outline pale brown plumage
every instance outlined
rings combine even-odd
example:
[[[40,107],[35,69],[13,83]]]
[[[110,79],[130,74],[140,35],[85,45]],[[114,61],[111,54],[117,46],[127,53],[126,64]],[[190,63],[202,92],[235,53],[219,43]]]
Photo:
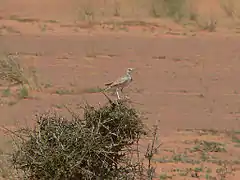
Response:
[[[132,68],[128,68],[126,74],[123,76],[119,78],[115,81],[108,83],[104,84],[108,87],[104,90],[112,89],[110,88],[116,88],[116,93],[118,97],[119,100],[120,98],[118,90],[120,89],[121,91],[122,92],[124,88],[130,84],[132,80],[131,73],[134,69]]]

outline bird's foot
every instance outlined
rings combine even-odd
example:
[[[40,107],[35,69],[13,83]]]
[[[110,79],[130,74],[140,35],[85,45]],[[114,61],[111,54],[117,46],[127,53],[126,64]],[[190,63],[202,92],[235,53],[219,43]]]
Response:
[[[127,96],[125,96],[126,99],[131,99]]]

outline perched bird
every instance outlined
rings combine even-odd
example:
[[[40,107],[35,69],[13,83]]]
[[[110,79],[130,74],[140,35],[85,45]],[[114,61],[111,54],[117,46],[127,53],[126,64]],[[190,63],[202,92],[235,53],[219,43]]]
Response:
[[[108,87],[104,89],[106,90],[104,91],[111,89],[116,89],[116,93],[119,100],[120,99],[119,92],[119,88],[123,94],[123,89],[131,83],[133,79],[132,80],[131,73],[134,69],[135,68],[128,68],[125,75],[117,79],[117,80],[110,83],[107,83],[104,85]]]

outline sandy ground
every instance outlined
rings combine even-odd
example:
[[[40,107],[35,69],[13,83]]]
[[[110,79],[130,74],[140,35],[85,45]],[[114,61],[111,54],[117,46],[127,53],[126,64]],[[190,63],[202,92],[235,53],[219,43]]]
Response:
[[[238,79],[239,75],[239,46],[240,38],[238,34],[231,31],[221,30],[213,33],[205,32],[193,32],[171,22],[164,21],[164,26],[120,26],[109,25],[90,27],[84,23],[73,23],[78,12],[75,7],[77,2],[67,3],[63,1],[40,2],[24,0],[18,2],[12,1],[0,1],[0,46],[2,52],[17,53],[23,64],[27,66],[32,66],[36,68],[39,76],[40,82],[51,87],[45,89],[41,92],[31,92],[32,99],[25,99],[13,104],[2,96],[0,112],[1,116],[0,124],[8,127],[21,126],[30,126],[34,124],[34,115],[52,108],[61,112],[63,104],[75,104],[87,100],[91,103],[105,103],[105,98],[99,93],[78,93],[85,89],[94,89],[98,87],[103,87],[104,83],[111,81],[123,74],[128,67],[136,68],[133,77],[134,81],[125,91],[138,109],[145,113],[146,118],[145,123],[151,127],[156,121],[161,120],[159,125],[163,145],[155,159],[159,179],[219,179],[225,175],[227,179],[239,179],[240,175],[239,171],[240,150],[237,132],[240,128],[239,89]],[[209,160],[203,158],[202,151],[191,152],[188,150],[199,145],[199,141],[222,142],[227,151],[214,153],[204,150]],[[62,95],[50,93],[62,88],[67,89],[75,89],[76,93],[68,95]],[[10,147],[7,137],[3,136],[0,145],[3,152]],[[188,160],[197,159],[201,162],[192,167],[186,160],[186,156]],[[214,129],[220,133],[205,132],[206,129]],[[235,139],[224,131],[234,132]],[[203,131],[186,131],[186,129],[200,129]],[[219,163],[220,160],[230,160],[226,163]],[[211,1],[214,8],[215,1]],[[1,135],[5,134],[0,130]],[[218,163],[211,159],[215,159]]]

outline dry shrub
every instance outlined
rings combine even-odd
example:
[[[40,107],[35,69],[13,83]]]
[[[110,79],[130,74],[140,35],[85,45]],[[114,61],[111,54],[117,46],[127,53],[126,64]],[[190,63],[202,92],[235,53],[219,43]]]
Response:
[[[17,172],[14,172],[14,171],[11,166],[11,163],[9,161],[9,156],[6,155],[6,153],[1,151],[1,148],[0,150],[0,179],[3,180],[5,179],[10,180],[16,180],[17,178],[16,179],[17,175]]]
[[[186,0],[152,0],[152,5],[151,10],[150,12],[153,17],[169,17],[173,19],[178,22],[179,21],[187,15],[187,7]]]
[[[228,17],[233,18],[235,18],[237,14],[236,10],[237,8],[236,9],[236,4],[235,0],[219,0],[220,4],[221,7]]]
[[[120,101],[114,102],[110,101],[104,106],[97,108],[87,105],[83,106],[84,114],[82,118],[77,114],[70,111],[72,116],[71,120],[68,119],[55,113],[46,113],[37,116],[37,125],[34,130],[26,129],[17,132],[19,139],[17,144],[17,148],[13,154],[13,164],[15,168],[23,171],[27,178],[32,179],[52,179],[56,180],[65,179],[96,179],[97,177],[100,179],[137,179],[137,175],[139,169],[138,164],[129,163],[127,156],[129,147],[137,142],[141,136],[145,134],[144,127],[140,116],[135,109],[131,107],[124,101]]]
[[[12,83],[19,84],[24,84],[28,83],[28,81],[24,73],[23,69],[20,65],[18,61],[15,56],[9,55],[4,54],[4,55],[1,56],[0,61],[0,79],[8,81]]]
[[[198,18],[196,21],[197,26],[202,30],[204,30],[210,32],[215,32],[217,28],[217,20],[215,19],[211,16],[212,17],[210,17],[207,19],[202,18]]]
[[[36,72],[35,70],[31,68],[25,69],[21,66],[18,57],[18,55],[2,54],[0,57],[0,80],[6,81],[10,83],[10,85],[28,85],[32,87],[35,86],[37,86],[37,79]]]

